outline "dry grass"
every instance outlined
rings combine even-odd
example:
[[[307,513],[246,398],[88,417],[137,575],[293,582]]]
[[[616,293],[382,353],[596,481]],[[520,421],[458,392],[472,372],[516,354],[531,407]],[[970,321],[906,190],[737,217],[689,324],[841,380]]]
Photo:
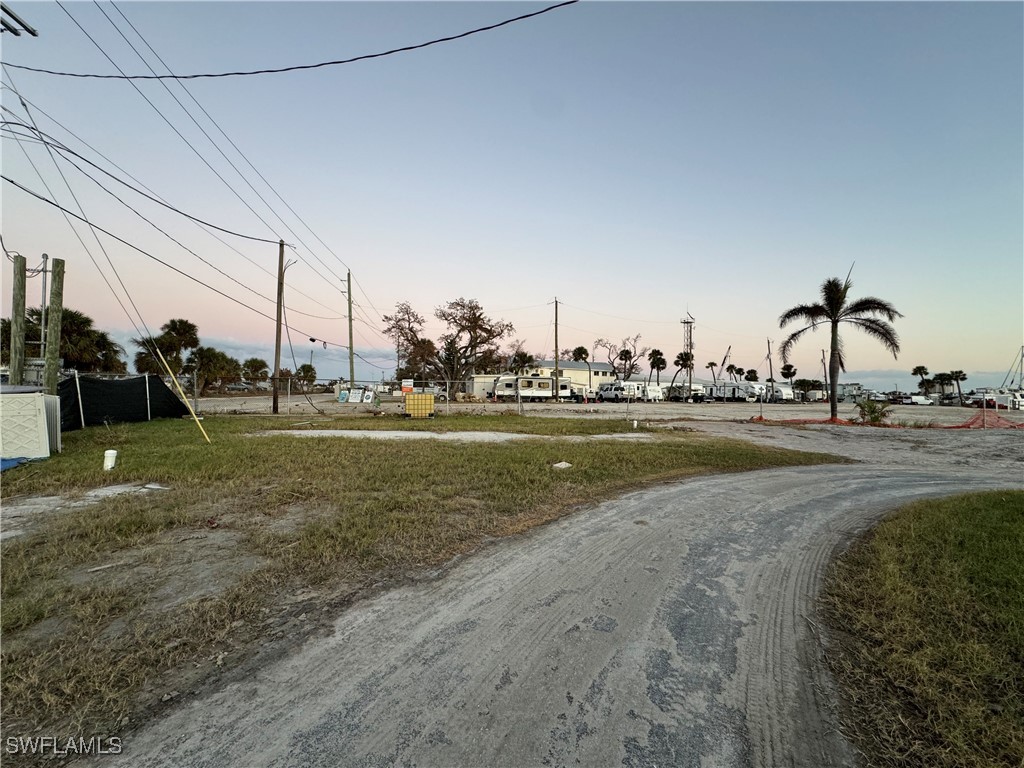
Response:
[[[658,435],[654,442],[532,440],[506,444],[456,444],[431,441],[393,442],[337,438],[249,437],[254,430],[292,428],[296,420],[223,416],[204,420],[214,444],[206,445],[188,422],[171,421],[93,429],[66,435],[64,454],[4,473],[5,504],[27,494],[61,494],[70,499],[103,484],[160,482],[169,489],[107,498],[91,506],[44,514],[33,532],[4,542],[1,617],[3,632],[2,710],[6,733],[110,734],[161,706],[163,696],[195,689],[252,655],[260,640],[300,641],[334,616],[341,605],[383,580],[403,578],[440,565],[490,539],[515,534],[558,517],[581,505],[648,482],[709,473],[836,461],[833,457],[774,450],[684,433]],[[535,432],[546,435],[591,434],[630,429],[625,423],[497,416],[460,418],[445,427]],[[338,420],[338,428],[422,427],[417,423],[371,418]],[[118,448],[118,467],[102,472],[103,449]],[[556,472],[550,465],[565,460],[573,469]]]
[[[841,640],[831,660],[843,686],[853,736],[871,766],[937,768],[1021,768],[1024,760],[1024,492],[1008,491],[969,495],[911,505],[880,526],[833,565],[824,599],[829,622]]]

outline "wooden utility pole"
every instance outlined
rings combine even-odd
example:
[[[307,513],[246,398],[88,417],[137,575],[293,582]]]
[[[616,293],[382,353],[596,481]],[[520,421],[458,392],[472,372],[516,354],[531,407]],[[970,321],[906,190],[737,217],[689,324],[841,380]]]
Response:
[[[22,385],[24,381],[25,335],[26,268],[26,259],[19,254],[13,255],[14,263],[13,296],[11,325],[9,382],[13,385]]]
[[[771,340],[767,339],[768,350],[769,376],[769,385],[771,388],[771,401],[775,401],[775,386],[771,353]]]
[[[349,361],[350,385],[349,389],[350,391],[355,387],[354,370],[353,322],[352,309],[353,304],[352,299],[351,272],[347,271],[347,292],[348,314]]]
[[[556,403],[560,394],[559,385],[559,353],[558,330],[558,300],[555,296],[554,305],[554,342],[555,346],[554,367],[554,397]]]
[[[274,363],[272,395],[272,414],[279,414],[279,387],[281,344],[281,331],[284,288],[284,240],[279,240],[279,249],[278,282],[276,321],[275,354]]]
[[[42,256],[43,263],[41,275],[42,279],[40,322],[40,332],[39,357],[45,357],[46,341],[46,323],[47,301],[47,294],[48,254],[44,253]]]
[[[60,348],[63,305],[64,260],[54,258],[52,266],[52,280],[49,303],[47,335],[48,341],[45,352],[44,385],[48,394],[56,396],[59,377],[60,361],[59,356]]]

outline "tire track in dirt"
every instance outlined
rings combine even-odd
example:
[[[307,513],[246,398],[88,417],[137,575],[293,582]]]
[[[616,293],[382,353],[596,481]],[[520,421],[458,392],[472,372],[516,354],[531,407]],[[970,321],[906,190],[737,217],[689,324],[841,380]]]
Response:
[[[965,491],[1022,486],[1019,440],[1011,436],[988,472],[956,463],[943,440],[907,468],[867,465],[807,467],[698,478],[632,493],[502,543],[465,560],[434,581],[405,586],[356,605],[337,618],[333,636],[311,640],[283,660],[177,706],[163,719],[125,736],[121,764],[137,766],[479,766],[667,766],[854,766],[853,750],[842,737],[834,710],[835,690],[821,658],[814,601],[831,554],[890,510],[908,501]],[[867,456],[886,454],[853,438],[851,450]],[[824,439],[801,432],[801,441]]]

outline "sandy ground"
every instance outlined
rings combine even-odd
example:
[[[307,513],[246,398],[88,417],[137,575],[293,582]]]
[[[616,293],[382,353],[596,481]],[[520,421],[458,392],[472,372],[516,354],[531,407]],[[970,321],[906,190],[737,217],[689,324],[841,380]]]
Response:
[[[605,418],[624,418],[651,421],[682,419],[701,421],[749,420],[759,416],[778,421],[825,419],[829,417],[829,404],[685,403],[618,403],[571,404],[529,403],[522,405],[524,414],[535,416]],[[279,398],[279,413],[298,417],[352,415],[366,415],[374,412],[401,413],[401,403],[386,401],[379,406],[340,404],[330,395],[311,395],[309,400],[296,396]],[[959,425],[982,412],[976,408],[945,406],[893,406],[891,422],[904,422],[917,426],[932,424],[939,426]],[[243,396],[203,398],[198,401],[200,413],[228,413],[271,414],[271,399],[267,396]],[[435,404],[436,416],[470,413],[499,413],[518,410],[517,404],[452,402]],[[1024,423],[1024,411],[1002,411],[997,415],[1016,423]],[[856,406],[844,403],[839,406],[839,417],[852,420],[856,415]]]
[[[641,491],[585,509],[548,526],[497,544],[420,581],[363,601],[338,616],[329,637],[312,638],[275,663],[240,668],[217,689],[182,698],[165,717],[124,736],[124,755],[95,763],[146,766],[620,766],[853,766],[857,763],[836,716],[837,692],[821,657],[830,640],[820,629],[815,601],[825,567],[834,553],[896,506],[911,500],[980,489],[1024,487],[1024,433],[1016,430],[890,430],[828,426],[784,427],[699,420],[676,425],[775,446],[831,452],[860,461],[851,465],[794,468],[698,478]],[[658,405],[658,413],[688,406]]]

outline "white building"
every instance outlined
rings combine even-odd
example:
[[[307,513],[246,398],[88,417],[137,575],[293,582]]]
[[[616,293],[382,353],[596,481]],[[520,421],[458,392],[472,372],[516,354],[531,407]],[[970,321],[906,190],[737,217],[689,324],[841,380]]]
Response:
[[[616,380],[616,376],[611,365],[605,362],[590,362],[588,367],[587,363],[561,359],[558,363],[559,376],[569,378],[573,384],[597,390],[602,384]],[[525,375],[554,376],[555,360],[541,360],[536,362],[535,366],[524,371]]]

